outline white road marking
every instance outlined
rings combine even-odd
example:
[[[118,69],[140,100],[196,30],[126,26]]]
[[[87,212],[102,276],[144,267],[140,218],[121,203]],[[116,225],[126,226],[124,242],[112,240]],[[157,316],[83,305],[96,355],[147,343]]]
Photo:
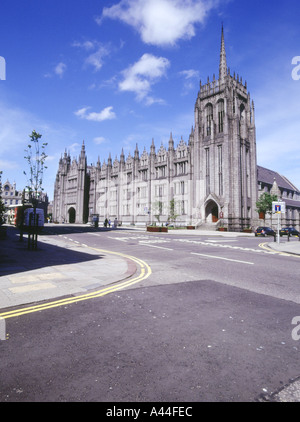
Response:
[[[117,237],[112,237],[108,236],[108,238],[115,240],[122,241],[123,242],[127,242],[128,238],[122,238],[124,239]]]
[[[211,240],[207,239],[207,242],[217,243],[224,242],[236,242],[238,241],[233,239],[227,240],[224,239],[220,240],[221,239],[215,240]]]
[[[243,261],[239,260],[231,259],[218,256],[209,255],[197,253],[191,252],[191,254],[201,256],[215,259],[219,259],[233,262],[246,264],[250,265],[254,265],[254,263],[252,262]]]
[[[163,247],[150,244],[144,244],[144,246],[146,246],[156,248],[167,250],[172,251],[175,249],[167,248]]]

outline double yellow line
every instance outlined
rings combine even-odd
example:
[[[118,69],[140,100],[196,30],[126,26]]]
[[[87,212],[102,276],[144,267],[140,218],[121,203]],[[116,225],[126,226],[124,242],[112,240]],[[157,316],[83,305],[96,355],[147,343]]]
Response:
[[[259,244],[259,247],[269,252],[272,252],[274,254],[278,254],[284,256],[290,256],[298,258],[300,258],[300,256],[298,255],[287,252],[278,251],[267,246],[269,244],[267,243],[263,243]]]
[[[131,286],[144,280],[150,276],[152,272],[150,266],[145,262],[135,257],[116,252],[113,252],[94,248],[90,248],[99,252],[117,255],[135,262],[140,268],[139,275],[131,279],[131,278],[127,280],[90,293],[68,298],[45,303],[34,306],[27,307],[18,309],[11,311],[0,313],[0,318],[5,319],[11,318],[27,314],[67,305],[103,296],[108,294],[125,288]]]

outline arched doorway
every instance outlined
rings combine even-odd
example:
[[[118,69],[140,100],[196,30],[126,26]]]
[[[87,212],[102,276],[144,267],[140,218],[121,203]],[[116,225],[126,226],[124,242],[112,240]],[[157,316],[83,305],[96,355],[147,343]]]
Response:
[[[71,207],[68,212],[69,216],[69,223],[75,223],[76,216],[76,212],[74,208],[72,207]]]
[[[219,218],[219,211],[218,206],[214,201],[210,200],[207,204],[205,210],[205,217],[207,222],[211,222],[214,223],[218,222]]]

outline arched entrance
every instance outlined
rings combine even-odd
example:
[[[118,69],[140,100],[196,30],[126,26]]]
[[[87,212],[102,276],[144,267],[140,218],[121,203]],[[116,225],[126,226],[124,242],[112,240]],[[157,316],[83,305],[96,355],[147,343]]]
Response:
[[[69,216],[69,223],[75,223],[76,216],[76,212],[74,208],[72,207],[71,207],[68,212]]]
[[[216,223],[219,219],[219,211],[218,206],[214,201],[210,200],[207,204],[205,210],[205,214],[206,222]]]

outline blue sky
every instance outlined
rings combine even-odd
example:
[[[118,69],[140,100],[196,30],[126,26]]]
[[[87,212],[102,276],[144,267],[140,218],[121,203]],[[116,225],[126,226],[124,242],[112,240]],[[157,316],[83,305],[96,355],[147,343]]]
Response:
[[[300,0],[273,1],[243,0],[29,0],[1,0],[0,12],[0,56],[6,61],[5,80],[0,80],[0,168],[3,172],[2,181],[15,182],[20,190],[28,183],[22,172],[28,170],[24,152],[33,129],[42,134],[42,141],[48,143],[46,150],[48,156],[43,185],[51,200],[59,159],[66,149],[72,157],[78,157],[84,139],[89,164],[96,163],[99,155],[101,163],[111,154],[112,158],[119,157],[123,147],[125,155],[133,154],[137,143],[140,152],[148,151],[153,137],[157,150],[162,142],[166,147],[171,131],[176,145],[182,137],[186,142],[194,122],[194,106],[199,87],[199,81],[206,82],[208,76],[218,75],[221,29],[223,22],[228,66],[245,80],[255,105],[258,164],[284,174],[300,189],[300,80],[297,65],[300,61]]]

